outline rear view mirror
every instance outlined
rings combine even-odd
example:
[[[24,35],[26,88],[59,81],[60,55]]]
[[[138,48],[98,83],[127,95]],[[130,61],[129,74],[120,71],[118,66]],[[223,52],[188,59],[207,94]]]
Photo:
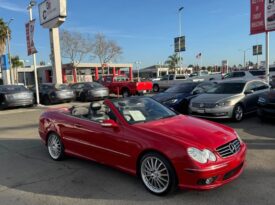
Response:
[[[255,91],[251,90],[248,90],[243,93],[246,95],[251,94]]]
[[[102,120],[104,121],[101,123],[102,128],[103,127],[117,128],[118,126],[118,125],[114,120],[110,119],[106,120]]]

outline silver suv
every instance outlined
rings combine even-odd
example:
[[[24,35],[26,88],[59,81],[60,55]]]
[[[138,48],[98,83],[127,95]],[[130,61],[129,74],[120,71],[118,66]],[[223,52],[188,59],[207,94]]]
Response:
[[[257,102],[259,97],[265,92],[269,91],[270,86],[264,82],[260,80],[251,80],[247,81],[241,80],[232,80],[219,83],[215,87],[211,89],[206,93],[192,99],[189,106],[189,110],[190,114],[196,116],[206,118],[231,118],[237,121],[241,121],[246,113],[255,112],[257,109]]]

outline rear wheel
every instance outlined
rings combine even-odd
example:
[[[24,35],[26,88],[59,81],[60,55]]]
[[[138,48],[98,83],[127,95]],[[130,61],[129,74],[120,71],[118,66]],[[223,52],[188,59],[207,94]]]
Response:
[[[153,91],[155,92],[159,92],[159,86],[156,84],[154,84],[153,87]]]
[[[51,133],[48,138],[47,143],[48,150],[50,157],[54,160],[62,160],[64,157],[64,146],[60,138],[57,134],[53,133]]]
[[[234,107],[233,114],[233,116],[232,117],[234,121],[239,122],[243,120],[244,114],[244,110],[242,105],[238,104]]]
[[[164,157],[161,155],[157,153],[149,153],[147,154],[146,154],[142,157],[140,162],[139,173],[142,181],[147,190],[148,190],[152,193],[158,195],[163,195],[168,193],[172,191],[176,188],[177,184],[177,180],[175,172],[169,161]]]
[[[130,93],[128,89],[124,89],[123,88],[122,93],[123,98],[129,97],[130,95]]]
[[[85,93],[81,93],[80,98],[81,103],[82,102],[86,102],[87,100]]]

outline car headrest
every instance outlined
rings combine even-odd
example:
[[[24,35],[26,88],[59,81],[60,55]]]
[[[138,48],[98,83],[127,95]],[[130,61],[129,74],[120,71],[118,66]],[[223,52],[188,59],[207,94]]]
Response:
[[[84,107],[74,107],[71,112],[72,115],[75,116],[84,116],[89,114],[89,112],[88,108]]]
[[[101,104],[97,102],[92,102],[90,105],[90,109],[94,111],[97,111],[101,109]]]

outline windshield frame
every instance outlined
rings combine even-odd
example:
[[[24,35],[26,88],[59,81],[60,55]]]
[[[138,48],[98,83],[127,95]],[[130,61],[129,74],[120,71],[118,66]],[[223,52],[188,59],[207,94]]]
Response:
[[[116,110],[124,121],[129,125],[134,125],[142,123],[148,123],[159,120],[167,118],[171,118],[177,116],[178,114],[178,113],[168,108],[152,98],[148,97],[128,97],[130,98],[120,99],[114,99],[110,100]],[[131,121],[131,122],[125,118],[125,113],[124,115],[118,104],[128,100],[134,100],[134,99],[138,100],[143,99],[153,102],[156,106],[157,105],[165,111],[168,113],[166,114],[168,115],[157,118],[146,120],[135,121]],[[165,112],[159,112],[162,114]],[[155,106],[152,107],[156,108]],[[154,111],[156,111],[155,108]],[[144,114],[143,112],[142,114]],[[148,112],[147,113],[148,115]]]

